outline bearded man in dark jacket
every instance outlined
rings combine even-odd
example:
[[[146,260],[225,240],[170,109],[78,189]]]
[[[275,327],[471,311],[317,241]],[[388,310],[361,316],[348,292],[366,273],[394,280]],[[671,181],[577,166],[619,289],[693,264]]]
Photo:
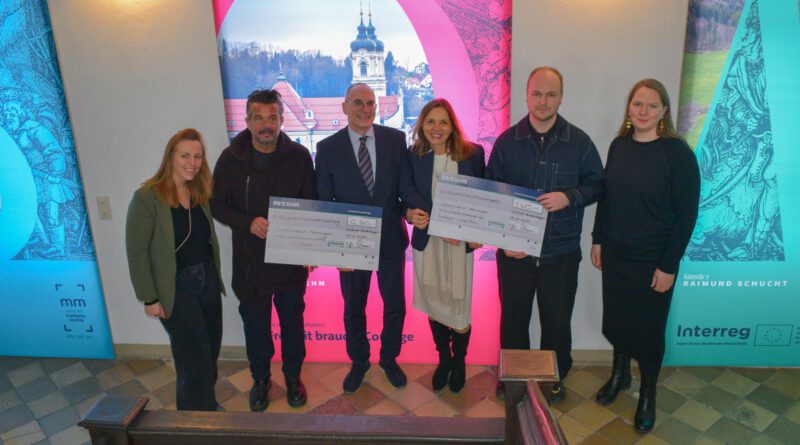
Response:
[[[304,405],[307,399],[306,390],[300,378],[300,372],[305,355],[304,330],[304,297],[308,275],[308,269],[302,266],[264,263],[265,240],[269,225],[268,203],[271,196],[308,199],[316,199],[316,183],[312,160],[307,148],[294,142],[280,130],[283,123],[283,106],[280,94],[273,90],[256,90],[248,96],[246,122],[247,128],[237,135],[222,153],[214,169],[214,186],[211,206],[214,217],[231,228],[233,251],[233,271],[232,288],[240,301],[239,310],[244,326],[247,354],[254,383],[249,396],[251,411],[264,411],[269,404],[270,362],[275,352],[272,339],[271,320],[273,297],[281,328],[283,371],[286,383],[287,399],[290,406],[297,407]]]

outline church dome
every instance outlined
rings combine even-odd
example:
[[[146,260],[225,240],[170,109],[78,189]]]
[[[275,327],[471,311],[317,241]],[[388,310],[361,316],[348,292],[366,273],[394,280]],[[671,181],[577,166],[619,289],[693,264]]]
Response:
[[[374,42],[376,51],[382,52],[384,50],[384,46],[383,42],[376,37],[375,28],[372,23],[371,18],[371,14],[370,12],[369,24],[367,28],[367,36],[370,40]]]
[[[356,39],[350,43],[351,51],[355,52],[361,49],[364,49],[368,51],[376,51],[376,43],[368,37],[368,27],[364,25],[362,17],[361,22],[357,29],[358,29],[358,34]],[[381,50],[383,46],[381,42]],[[372,27],[373,31],[374,34],[374,27]]]

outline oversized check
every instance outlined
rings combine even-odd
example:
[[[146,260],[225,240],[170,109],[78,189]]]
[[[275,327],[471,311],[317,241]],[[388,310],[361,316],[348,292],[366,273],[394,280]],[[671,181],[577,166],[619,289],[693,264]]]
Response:
[[[302,265],[320,265],[365,270],[378,270],[381,229],[382,208],[377,207],[335,202],[276,197],[269,200],[269,226],[266,241],[265,262],[274,263]]]
[[[469,176],[442,173],[438,179],[429,226],[428,234],[496,246],[505,249],[524,252],[530,255],[539,256],[546,227],[548,211],[535,200],[542,193],[531,189]]]

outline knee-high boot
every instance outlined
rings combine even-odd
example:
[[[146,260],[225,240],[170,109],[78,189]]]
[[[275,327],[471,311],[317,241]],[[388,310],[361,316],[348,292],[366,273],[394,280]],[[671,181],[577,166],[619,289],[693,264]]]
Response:
[[[631,384],[631,380],[630,357],[615,352],[613,358],[612,374],[610,378],[599,391],[596,396],[596,401],[601,405],[608,405],[614,402],[620,391],[630,388]]]
[[[461,390],[465,383],[465,359],[471,333],[471,329],[464,333],[459,333],[454,330],[450,331],[453,339],[453,359],[452,368],[448,384],[449,387],[452,392],[457,392]]]
[[[450,348],[451,339],[450,328],[436,321],[429,319],[429,322],[434,342],[439,355],[439,362],[433,374],[432,381],[432,385],[433,389],[438,391],[446,386],[451,370],[452,364],[452,360]]]
[[[634,419],[634,426],[636,431],[643,434],[649,432],[654,426],[656,415],[656,390],[658,375],[650,376],[642,374],[642,378],[638,404]]]

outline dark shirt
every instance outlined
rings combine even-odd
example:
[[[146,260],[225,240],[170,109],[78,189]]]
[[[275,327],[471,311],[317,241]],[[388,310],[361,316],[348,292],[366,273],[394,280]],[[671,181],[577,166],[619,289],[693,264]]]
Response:
[[[528,124],[530,128],[532,143],[538,148],[540,153],[544,153],[547,145],[547,141],[551,140],[553,135],[555,132],[556,125],[555,124],[550,127],[547,132],[543,133],[539,133],[533,126],[528,118]]]
[[[177,270],[187,267],[203,263],[211,258],[212,250],[210,242],[210,228],[209,223],[201,207],[197,205],[191,209],[191,220],[189,216],[190,212],[186,208],[179,206],[176,208],[171,208],[175,240]]]
[[[606,181],[607,193],[599,202],[593,235],[593,244],[612,243],[641,258],[659,262],[658,268],[666,273],[674,273],[689,241],[697,219],[700,185],[699,170],[696,157],[689,146],[681,139],[661,138],[648,142],[638,142],[629,137],[615,139],[610,145],[606,170]]]
[[[268,168],[271,162],[271,158],[274,152],[268,153],[264,153],[259,151],[253,147],[251,150],[251,161],[253,170],[256,171],[264,170]]]

